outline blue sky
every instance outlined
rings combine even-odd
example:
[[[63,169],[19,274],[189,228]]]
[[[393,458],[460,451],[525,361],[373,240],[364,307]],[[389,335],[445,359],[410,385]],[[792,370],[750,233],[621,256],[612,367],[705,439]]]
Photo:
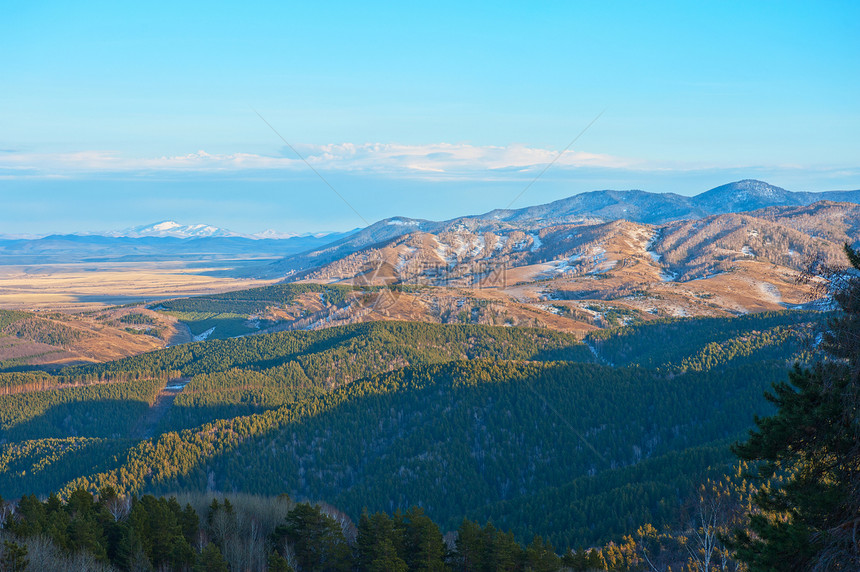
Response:
[[[439,219],[504,207],[600,112],[601,116],[514,206],[539,203],[594,189],[629,188],[694,194],[732,180],[756,177],[793,190],[860,189],[860,34],[860,5],[855,2],[784,2],[330,3],[254,2],[232,3],[29,3],[6,2],[0,30],[0,233],[108,230],[170,218],[186,223],[204,222],[244,232],[342,230],[394,214]],[[253,110],[265,117],[361,214],[363,221],[301,162]]]

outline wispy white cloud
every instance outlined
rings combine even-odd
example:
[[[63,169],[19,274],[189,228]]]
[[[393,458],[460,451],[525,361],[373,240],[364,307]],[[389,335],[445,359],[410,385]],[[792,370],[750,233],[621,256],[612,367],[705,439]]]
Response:
[[[357,168],[365,170],[387,170],[391,169],[444,172],[458,172],[517,169],[526,170],[541,167],[555,159],[559,151],[518,145],[498,146],[478,146],[466,144],[439,143],[427,145],[370,144],[359,145],[349,144],[328,145],[312,148],[309,161],[320,161],[327,164],[341,165],[351,169]],[[632,161],[608,155],[569,150],[559,158],[555,165],[563,167],[585,167],[629,168],[633,165]]]
[[[556,158],[558,151],[518,145],[499,146],[441,143],[425,145],[410,145],[378,143],[307,145],[297,147],[305,160],[319,170],[344,171],[359,171],[404,176],[428,176],[437,175],[472,177],[499,171],[529,171],[539,169]],[[69,153],[39,153],[13,152],[0,155],[0,172],[7,177],[26,176],[73,176],[85,174],[171,172],[208,172],[240,173],[246,171],[295,171],[308,169],[303,161],[290,151],[280,155],[266,155],[245,153],[215,154],[201,150],[190,154],[158,157],[132,157],[109,151],[85,151]],[[556,168],[568,169],[582,167],[635,168],[638,162],[608,155],[571,150],[564,153],[555,163]]]
[[[551,172],[562,176],[566,172],[580,177],[586,169],[609,177],[625,175],[640,177],[735,171],[754,177],[762,173],[809,173],[821,178],[843,178],[858,172],[855,166],[811,165],[729,165],[710,162],[648,161],[575,150],[569,150],[556,159],[559,151],[516,144],[504,146],[481,146],[462,143],[440,143],[421,145],[381,143],[343,144],[295,146],[307,162],[320,172],[349,172],[404,179],[441,181],[510,181],[518,177],[527,181],[554,160]],[[0,153],[0,180],[35,178],[77,179],[86,177],[143,176],[225,175],[240,178],[278,178],[294,173],[309,173],[308,165],[288,148],[270,155],[248,153],[209,153],[203,150],[181,155],[149,157],[135,157],[112,151],[85,151],[65,153],[39,153],[11,150]]]

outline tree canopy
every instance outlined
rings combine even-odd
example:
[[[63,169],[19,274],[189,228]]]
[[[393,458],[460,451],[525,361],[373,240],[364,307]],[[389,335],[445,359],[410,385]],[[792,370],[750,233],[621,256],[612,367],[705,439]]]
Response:
[[[851,267],[830,281],[834,286],[833,299],[838,311],[828,324],[828,330],[821,338],[822,359],[809,369],[794,368],[787,381],[774,384],[773,391],[766,396],[778,409],[773,416],[756,420],[757,427],[746,442],[735,446],[736,453],[744,460],[757,462],[754,477],[764,483],[754,500],[757,510],[750,517],[749,528],[735,532],[734,543],[738,556],[748,564],[751,571],[784,569],[807,570],[860,570],[860,393],[860,276],[860,253],[844,245]]]

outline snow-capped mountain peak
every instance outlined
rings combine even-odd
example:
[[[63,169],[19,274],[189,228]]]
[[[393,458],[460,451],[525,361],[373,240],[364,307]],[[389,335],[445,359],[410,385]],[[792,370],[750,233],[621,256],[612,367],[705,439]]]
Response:
[[[137,226],[122,230],[109,233],[109,236],[134,238],[153,237],[194,238],[223,237],[233,237],[242,235],[229,230],[205,224],[183,225],[173,220],[166,220],[157,223]]]
[[[301,234],[290,232],[284,232],[271,229],[251,234],[245,234],[206,224],[195,224],[185,225],[173,220],[166,220],[155,223],[136,226],[121,230],[102,233],[102,236],[118,238],[164,238],[168,237],[173,238],[188,239],[237,237],[249,239],[265,239],[282,240],[296,238],[308,238],[321,239],[327,236],[336,236],[342,234],[335,232],[318,232]]]
[[[162,232],[166,232],[174,229],[181,228],[180,224],[174,221],[162,221],[164,222],[157,223],[150,226],[151,230]]]

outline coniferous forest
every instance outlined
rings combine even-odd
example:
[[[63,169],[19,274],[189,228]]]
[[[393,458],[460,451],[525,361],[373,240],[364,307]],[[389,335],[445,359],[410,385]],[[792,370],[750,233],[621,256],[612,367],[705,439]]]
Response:
[[[581,338],[544,329],[381,322],[190,343],[106,363],[58,371],[0,372],[0,570],[55,569],[82,570],[741,570],[805,569],[825,560],[833,570],[855,569],[858,475],[856,422],[858,281],[846,273],[834,295],[835,309],[829,313],[789,311],[724,318],[665,319],[600,331]],[[254,300],[233,294],[220,302]],[[855,252],[848,250],[853,266],[860,268]]]

